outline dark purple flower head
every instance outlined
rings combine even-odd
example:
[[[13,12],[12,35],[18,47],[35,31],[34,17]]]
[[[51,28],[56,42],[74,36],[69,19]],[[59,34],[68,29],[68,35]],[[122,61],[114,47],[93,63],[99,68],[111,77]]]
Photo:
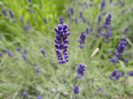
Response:
[[[24,90],[23,94],[26,98],[28,95],[29,94],[25,91]]]
[[[100,25],[101,19],[101,14],[98,18],[98,25]]]
[[[15,17],[15,16],[12,10],[10,9],[9,8],[9,13],[12,19],[13,18]]]
[[[62,16],[60,16],[60,24],[63,24],[64,22],[64,17]]]
[[[127,43],[125,40],[123,40],[118,44],[117,49],[117,53],[123,53],[126,47]]]
[[[89,27],[86,28],[86,33],[89,34]]]
[[[124,33],[125,35],[129,29],[129,26],[125,28]]]
[[[13,57],[13,53],[8,49],[5,49],[5,52],[8,53],[9,56],[12,57]]]
[[[78,94],[79,92],[79,87],[78,86],[74,86],[73,90],[75,94]]]
[[[43,19],[45,23],[46,24],[47,24],[47,20],[45,16]]]
[[[40,96],[38,96],[37,99],[44,99]]]
[[[82,76],[83,76],[86,69],[86,66],[83,64],[79,64],[77,70],[77,76],[78,78],[82,78]]]
[[[26,33],[29,33],[29,27],[30,29],[29,25],[24,25],[23,27]]]
[[[0,56],[3,56],[3,54],[4,53],[0,52]]]
[[[86,18],[84,17],[82,17],[82,20],[85,24],[86,22]]]
[[[71,7],[70,8],[71,15],[74,15],[74,9],[75,8]]]
[[[102,91],[104,89],[101,87],[99,87],[97,91]]]
[[[127,59],[126,58],[125,63],[127,63],[131,60],[129,59]]]
[[[112,70],[112,74],[108,77],[112,80],[116,80],[120,78],[120,77],[124,75],[124,72],[122,72],[120,73],[116,68],[113,72]]]
[[[108,28],[108,31],[104,33],[105,39],[105,41],[106,39],[107,41],[112,34],[112,30],[111,32],[112,28]]]
[[[75,24],[79,23],[78,22],[78,20],[76,16],[75,18],[74,21],[75,19]]]
[[[82,31],[80,35],[79,41],[80,43],[80,48],[84,48],[85,41],[86,39],[86,35],[85,31]]]
[[[20,51],[20,48],[18,47],[16,47],[17,51]]]
[[[129,74],[129,76],[133,76],[133,71],[130,71]]]
[[[108,28],[111,23],[111,16],[112,18],[111,14],[109,14],[106,19],[104,25],[105,30],[107,28]]]
[[[27,50],[25,49],[23,49],[25,55],[26,53],[27,55]]]
[[[46,56],[46,52],[42,47],[41,50],[40,50],[43,55]]]
[[[4,15],[5,16],[7,16],[6,9],[4,8],[3,7],[2,12]]]
[[[55,43],[57,58],[58,56],[59,63],[65,63],[69,61],[68,58],[68,54],[67,50],[69,41],[68,38],[69,34],[70,36],[70,31],[67,25],[65,24],[58,24],[58,27],[55,28],[56,34],[55,42],[56,44]],[[65,57],[62,57],[63,56]]]
[[[38,73],[40,73],[39,67],[38,69],[36,66],[35,71]]]
[[[103,0],[101,4],[101,11],[103,11],[105,7],[105,0]]]
[[[84,17],[83,16],[83,14],[81,10],[80,12],[80,18]]]
[[[28,60],[26,56],[23,54],[21,55],[24,60],[27,61]]]
[[[23,25],[24,23],[23,16],[20,16],[20,20],[22,23]]]

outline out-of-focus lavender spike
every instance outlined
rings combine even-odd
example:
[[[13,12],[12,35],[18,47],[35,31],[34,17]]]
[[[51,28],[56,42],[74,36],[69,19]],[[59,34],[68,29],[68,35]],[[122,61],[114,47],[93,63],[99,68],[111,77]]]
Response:
[[[40,95],[36,98],[39,99],[43,99]]]
[[[23,49],[25,55],[26,53],[27,55],[27,50],[25,49]]]
[[[41,50],[40,50],[43,55],[46,56],[46,52],[42,47]]]
[[[97,91],[102,91],[104,89],[101,87],[99,87]]]
[[[125,63],[127,63],[131,60],[129,59],[127,59],[126,58]]]
[[[23,54],[21,55],[24,60],[27,61],[28,60],[26,56]]]
[[[74,9],[75,8],[71,7],[70,8],[71,15],[74,15]]]
[[[26,33],[29,33],[29,25],[24,25],[23,27]]]
[[[110,27],[109,26],[111,23],[111,19],[112,17],[110,13],[106,18],[105,23],[104,21],[104,26],[102,26],[106,29]]]
[[[89,27],[86,28],[86,33],[89,34]]]
[[[42,9],[42,5],[40,5],[39,8]]]
[[[3,7],[2,12],[4,15],[5,16],[7,16],[7,13],[5,7],[4,9]]]
[[[90,29],[91,33],[93,30],[93,25]]]
[[[45,23],[46,24],[47,24],[47,20],[45,16],[43,19]]]
[[[125,28],[124,33],[125,35],[129,29],[129,26]]]
[[[13,22],[16,22],[16,19],[13,19]]]
[[[75,18],[74,21],[75,19],[75,24],[79,23],[78,22],[78,20],[76,16]]]
[[[62,16],[60,16],[60,24],[63,24],[64,22],[64,17]]]
[[[3,54],[4,53],[0,52],[0,56],[3,56]]]
[[[73,87],[74,94],[78,94],[79,92],[79,87],[78,86],[74,86],[74,89]]]
[[[101,11],[103,11],[105,7],[105,0],[103,0],[101,4]]]
[[[38,69],[36,66],[35,71],[38,73],[40,73],[39,67]]]
[[[71,15],[69,11],[68,14],[68,18],[71,18]]]
[[[15,16],[12,10],[10,9],[9,8],[9,13],[12,19],[13,18],[15,17]]]
[[[109,0],[109,4],[113,3],[112,2],[112,0]]]
[[[16,58],[12,59],[15,61],[18,59]]]
[[[26,98],[28,95],[29,94],[25,91],[24,90],[23,94]]]
[[[86,23],[86,18],[84,17],[82,17],[83,22]]]
[[[20,51],[20,48],[18,47],[16,47],[17,51]]]
[[[85,31],[82,31],[80,35],[79,41],[80,43],[80,48],[84,48],[86,46],[84,46],[86,38],[86,34]]]
[[[83,12],[81,10],[80,12],[80,18],[84,17],[83,16]]]
[[[23,16],[20,16],[20,20],[22,23],[23,25],[24,23]]]
[[[35,13],[35,11],[30,8],[28,9],[30,13]]]
[[[101,19],[101,14],[98,18],[98,25],[100,25]]]

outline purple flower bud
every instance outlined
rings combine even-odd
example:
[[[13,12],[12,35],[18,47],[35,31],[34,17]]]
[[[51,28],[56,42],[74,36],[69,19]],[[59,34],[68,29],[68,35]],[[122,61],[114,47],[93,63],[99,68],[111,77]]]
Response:
[[[26,33],[29,33],[29,25],[24,25],[23,27]]]
[[[80,48],[84,48],[85,41],[86,39],[86,35],[85,31],[82,31],[80,35],[79,41],[80,43]]]
[[[20,48],[18,47],[16,47],[17,51],[20,51]]]
[[[131,60],[129,59],[127,59],[126,58],[125,63],[127,63]]]
[[[25,91],[24,90],[23,94],[26,98],[28,95],[29,94]]]
[[[70,9],[71,15],[74,15],[74,8],[72,6]]]
[[[5,16],[7,16],[6,9],[4,8],[3,7],[2,12],[4,15]]]
[[[10,9],[9,8],[9,13],[12,19],[13,18],[15,17],[15,16],[12,10]]]
[[[74,86],[73,90],[75,94],[78,94],[79,92],[79,87],[78,86]]]
[[[103,11],[105,7],[105,0],[103,0],[101,4],[101,11]]]
[[[0,56],[3,56],[3,54],[4,53],[0,52]]]
[[[129,26],[125,28],[124,33],[125,35],[129,29]]]
[[[101,20],[101,16],[99,16],[98,19],[98,25],[100,25]]]
[[[74,21],[75,19],[75,24],[77,24],[78,20],[76,16],[75,18]]]
[[[84,17],[83,16],[83,14],[81,10],[80,12],[80,18]]]
[[[24,60],[27,61],[28,60],[26,56],[23,54],[21,55]]]
[[[38,73],[40,73],[39,67],[38,69],[36,66],[35,71]]]
[[[26,53],[27,55],[27,50],[25,49],[23,49],[25,55]]]
[[[133,76],[133,71],[130,71],[129,74],[129,76]]]
[[[41,50],[40,50],[43,55],[46,56],[46,52],[42,47]]]
[[[39,95],[37,99],[44,99],[40,96]]]
[[[86,66],[83,64],[79,64],[77,70],[77,76],[78,78],[82,78],[86,69]]]
[[[89,34],[89,27],[86,28],[86,33]]]
[[[97,91],[102,91],[104,89],[101,87],[99,87]]]
[[[60,16],[60,24],[63,24],[64,22],[64,17],[62,16]]]
[[[23,25],[24,23],[23,16],[20,16],[20,20],[22,23]]]
[[[43,19],[45,23],[46,25],[47,23],[47,19],[44,17]]]
[[[108,27],[111,23],[111,16],[112,18],[111,14],[109,14],[106,19],[104,25],[105,30],[107,27],[108,29]]]

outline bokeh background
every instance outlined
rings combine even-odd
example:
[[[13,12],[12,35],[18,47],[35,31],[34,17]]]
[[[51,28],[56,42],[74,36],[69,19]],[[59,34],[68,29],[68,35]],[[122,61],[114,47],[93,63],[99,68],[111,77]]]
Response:
[[[129,72],[133,70],[133,13],[133,0],[0,0],[0,99],[133,99],[133,78],[129,76]],[[54,39],[56,33],[54,29],[56,28],[62,19],[66,25],[67,24],[70,29],[69,44],[68,50],[69,60],[66,64],[59,64],[57,58],[55,44]],[[127,43],[128,43],[126,48],[120,59],[116,63],[112,63],[109,59],[113,56],[118,44],[121,42],[122,38],[126,38]],[[109,14],[111,14],[111,34],[107,40],[104,34],[108,30],[103,28],[106,19]],[[124,72],[124,76],[115,81],[108,79],[114,69]],[[81,63],[85,64],[86,68],[83,79],[77,78],[77,66]],[[86,37],[85,48],[82,49],[78,46],[80,45],[79,41],[80,35],[82,31],[85,31]],[[73,89],[75,85],[79,85],[79,94],[74,94]],[[40,50],[43,48],[46,51],[45,55],[43,55]],[[130,59],[128,63],[124,63],[126,59]],[[101,19],[100,23],[98,23],[99,16]],[[98,30],[100,26],[101,28],[100,33]],[[73,14],[71,13],[71,9],[73,9]]]

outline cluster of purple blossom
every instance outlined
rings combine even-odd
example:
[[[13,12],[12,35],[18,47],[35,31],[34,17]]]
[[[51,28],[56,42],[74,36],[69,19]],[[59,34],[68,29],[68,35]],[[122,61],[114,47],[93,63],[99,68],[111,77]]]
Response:
[[[69,61],[68,56],[68,44],[69,42],[68,37],[70,34],[70,30],[66,24],[58,24],[58,27],[55,28],[56,34],[55,42],[56,44],[55,43],[56,51],[58,58],[59,61],[57,61],[61,64],[65,63]]]

